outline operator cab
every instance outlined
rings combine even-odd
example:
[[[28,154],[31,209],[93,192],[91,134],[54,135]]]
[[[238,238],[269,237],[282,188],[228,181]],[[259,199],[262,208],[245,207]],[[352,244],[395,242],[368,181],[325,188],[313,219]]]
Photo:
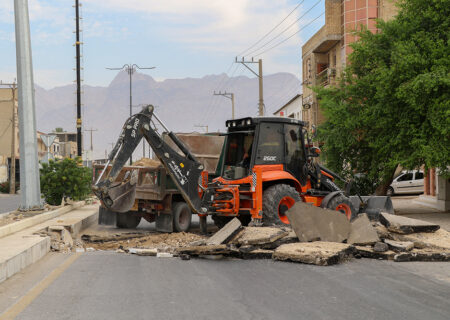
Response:
[[[250,176],[253,166],[258,165],[283,165],[283,169],[291,173],[302,184],[306,183],[306,178],[302,172],[306,159],[304,136],[303,132],[305,124],[301,121],[295,119],[279,117],[257,117],[253,118],[246,118],[226,121],[226,125],[228,130],[225,142],[224,157],[221,174],[224,179],[231,180],[237,180]]]

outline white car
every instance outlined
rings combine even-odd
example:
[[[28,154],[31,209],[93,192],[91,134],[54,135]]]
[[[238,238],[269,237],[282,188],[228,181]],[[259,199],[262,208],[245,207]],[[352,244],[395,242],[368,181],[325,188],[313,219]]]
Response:
[[[424,193],[424,175],[423,171],[413,170],[415,171],[409,171],[403,172],[398,176],[394,179],[387,192],[387,195],[391,196],[395,194]]]

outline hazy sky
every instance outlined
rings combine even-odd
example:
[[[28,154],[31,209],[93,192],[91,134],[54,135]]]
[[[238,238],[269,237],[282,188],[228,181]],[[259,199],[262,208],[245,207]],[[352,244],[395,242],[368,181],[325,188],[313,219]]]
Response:
[[[104,67],[119,67],[126,63],[135,63],[141,66],[156,66],[157,69],[144,72],[157,79],[195,77],[226,72],[230,75],[251,74],[240,65],[230,66],[235,56],[251,46],[287,16],[298,4],[303,3],[276,30],[246,53],[247,54],[268,42],[282,31],[287,29],[282,35],[251,55],[256,55],[260,52],[282,41],[300,29],[305,28],[281,45],[258,57],[263,59],[264,73],[291,72],[300,77],[301,65],[301,45],[324,24],[324,1],[310,0],[300,1],[286,0],[79,0],[82,4],[84,55],[84,84],[106,86],[116,76],[116,71],[108,71]],[[75,39],[74,0],[29,0],[29,4],[35,83],[46,88],[70,84],[75,78],[75,48],[73,44]],[[0,0],[0,80],[8,82],[16,77],[13,0]],[[298,22],[294,21],[304,15]]]

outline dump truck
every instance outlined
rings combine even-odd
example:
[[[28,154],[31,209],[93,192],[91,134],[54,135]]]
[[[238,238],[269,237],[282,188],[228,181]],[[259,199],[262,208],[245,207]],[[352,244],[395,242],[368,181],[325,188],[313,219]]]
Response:
[[[142,219],[155,224],[156,230],[162,232],[186,232],[190,229],[192,213],[169,174],[159,160],[144,158],[128,166],[123,166],[115,180],[115,185],[120,185],[122,181],[126,180],[134,173],[136,184],[135,193],[129,193],[114,189],[120,193],[121,199],[116,199],[116,204],[120,203],[124,204],[131,199],[135,199],[133,205],[130,209],[117,206],[113,210],[102,204],[99,209],[99,224],[106,225],[114,225],[119,228],[136,228]],[[215,176],[217,166],[225,137],[214,134],[178,133],[177,135],[183,143],[189,147],[197,157],[211,177]],[[93,164],[93,177],[94,181],[98,178],[106,166],[103,164]],[[165,134],[164,139],[173,149],[177,148]],[[108,175],[112,167],[111,163],[106,167],[105,174]]]
[[[112,210],[129,211],[134,204],[134,196],[136,189],[137,173],[132,173],[117,184],[113,183],[133,151],[144,137],[147,141],[173,181],[191,211],[199,215],[201,230],[206,233],[206,217],[210,215],[217,226],[221,227],[234,217],[238,217],[244,224],[261,225],[289,225],[286,213],[298,200],[317,206],[336,210],[337,214],[343,214],[351,221],[359,212],[374,211],[392,211],[392,204],[389,197],[350,197],[333,182],[340,177],[314,160],[320,155],[320,149],[312,145],[306,125],[303,121],[281,117],[250,117],[226,121],[227,131],[216,177],[211,178],[205,167],[194,154],[154,113],[154,106],[148,105],[140,112],[127,119],[117,142],[108,159],[113,166],[108,173],[102,172],[93,187],[94,192],[105,206]],[[176,146],[178,151],[166,142],[155,126],[155,122],[160,123],[172,145]]]

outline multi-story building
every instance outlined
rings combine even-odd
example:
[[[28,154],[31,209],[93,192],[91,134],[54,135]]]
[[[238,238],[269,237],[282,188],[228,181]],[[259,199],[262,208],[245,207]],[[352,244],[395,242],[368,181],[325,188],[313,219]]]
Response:
[[[302,120],[302,96],[301,94],[297,94],[291,99],[276,111],[273,114],[277,116],[281,116],[293,118],[300,120]]]
[[[316,96],[310,87],[321,85],[325,87],[336,83],[337,78],[345,66],[348,56],[352,51],[350,44],[358,40],[353,31],[360,29],[362,25],[373,32],[377,32],[376,25],[376,19],[388,20],[395,16],[397,9],[395,5],[395,0],[325,0],[325,25],[306,42],[302,47],[303,93],[303,120],[311,124],[318,125],[324,121],[323,115],[317,102]]]

